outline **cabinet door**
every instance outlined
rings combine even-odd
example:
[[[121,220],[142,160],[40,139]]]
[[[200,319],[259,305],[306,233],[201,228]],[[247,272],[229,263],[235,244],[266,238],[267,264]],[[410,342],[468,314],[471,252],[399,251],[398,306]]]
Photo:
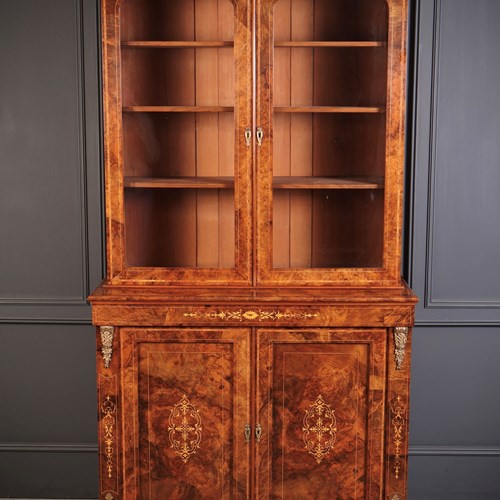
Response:
[[[257,0],[257,126],[262,128],[263,139],[256,150],[258,194],[258,282],[266,284],[338,284],[395,283],[400,279],[399,249],[401,244],[404,113],[406,0]]]
[[[262,435],[257,447],[257,476],[256,485],[258,498],[315,499],[380,499],[382,477],[386,339],[386,330],[341,331],[263,330],[258,332],[257,365],[258,376],[257,389],[257,422],[262,426]]]
[[[251,71],[251,26],[252,12],[249,0],[103,0],[104,37],[103,42],[104,70],[105,147],[108,254],[108,275],[117,283],[200,283],[246,283],[250,282],[251,173],[252,147],[246,144],[245,131],[251,127],[252,92]]]
[[[180,330],[124,329],[120,331],[123,369],[124,443],[124,497],[131,500],[142,499],[247,498],[249,484],[249,445],[245,440],[245,425],[249,423],[249,330]]]

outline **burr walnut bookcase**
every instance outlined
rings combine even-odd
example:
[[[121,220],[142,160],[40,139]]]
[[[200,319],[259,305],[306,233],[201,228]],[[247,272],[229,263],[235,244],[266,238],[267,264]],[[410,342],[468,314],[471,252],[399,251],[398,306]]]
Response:
[[[97,333],[100,499],[250,498],[321,499],[405,499],[406,495],[410,337],[416,299],[400,277],[402,229],[407,0],[102,0],[107,279],[90,297]]]

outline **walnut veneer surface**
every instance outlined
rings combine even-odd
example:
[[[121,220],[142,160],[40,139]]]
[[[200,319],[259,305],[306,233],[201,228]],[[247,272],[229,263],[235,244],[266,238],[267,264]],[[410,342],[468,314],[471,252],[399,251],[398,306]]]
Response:
[[[99,432],[99,495],[102,500],[129,499],[260,498],[403,500],[406,496],[411,335],[416,297],[400,277],[402,233],[407,0],[102,0],[107,279],[91,296],[93,322],[97,327],[97,369]]]
[[[101,497],[118,498],[343,498],[405,498],[407,469],[410,350],[410,331],[384,327],[345,326],[340,322],[328,327],[315,308],[308,307],[265,310],[248,303],[237,310],[199,304],[175,325],[151,326],[139,316],[135,326],[115,327],[110,345],[99,331],[97,347]],[[108,367],[102,355],[109,344],[112,350]],[[201,314],[200,319],[190,319],[192,314]],[[258,425],[261,432],[260,440],[255,434]],[[124,314],[124,309],[117,308],[115,314]],[[245,426],[249,427],[249,437],[245,438]]]

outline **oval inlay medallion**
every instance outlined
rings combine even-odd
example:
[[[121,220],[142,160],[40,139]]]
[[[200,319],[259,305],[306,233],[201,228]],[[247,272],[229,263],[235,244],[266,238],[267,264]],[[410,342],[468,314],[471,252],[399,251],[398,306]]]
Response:
[[[319,465],[332,448],[336,438],[336,419],[333,411],[329,405],[325,403],[322,395],[319,395],[306,411],[303,420],[303,438],[307,449],[311,455],[313,455]]]
[[[170,413],[168,430],[170,443],[176,454],[180,456],[184,463],[187,463],[191,455],[193,455],[199,447],[201,440],[202,427],[201,418],[197,408],[188,399],[186,395],[183,395],[179,403],[174,406]]]

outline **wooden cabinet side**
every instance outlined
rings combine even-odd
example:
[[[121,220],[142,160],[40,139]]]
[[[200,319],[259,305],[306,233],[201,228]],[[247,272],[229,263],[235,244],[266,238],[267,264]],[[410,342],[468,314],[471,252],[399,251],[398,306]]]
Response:
[[[97,347],[96,356],[97,384],[98,436],[99,472],[99,500],[116,500],[122,498],[122,448],[121,441],[122,437],[120,421],[122,413],[122,409],[120,405],[120,361],[118,329],[111,326],[101,326],[97,328],[96,343]]]

